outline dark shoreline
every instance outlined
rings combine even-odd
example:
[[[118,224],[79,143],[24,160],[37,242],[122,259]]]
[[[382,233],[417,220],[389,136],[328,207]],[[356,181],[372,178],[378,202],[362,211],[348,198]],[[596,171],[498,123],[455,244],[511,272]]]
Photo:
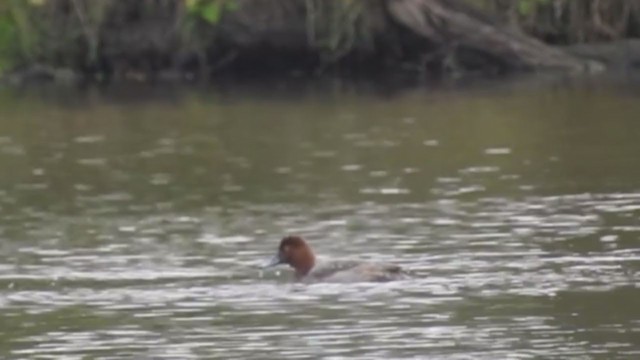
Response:
[[[14,67],[5,66],[0,83],[20,86],[52,82],[63,84],[106,84],[126,81],[154,83],[214,83],[231,79],[242,82],[255,79],[340,77],[346,79],[397,77],[412,79],[420,84],[437,83],[446,79],[488,77],[535,72],[575,73],[640,67],[640,46],[634,40],[565,46],[558,36],[552,37],[530,30],[528,34],[510,25],[487,9],[480,9],[459,0],[378,0],[362,1],[276,0],[265,2],[258,0],[196,1],[202,8],[190,8],[181,2],[158,3],[147,8],[140,2],[113,1],[91,24],[87,16],[93,4],[68,3],[64,0],[48,0],[45,7],[34,7],[27,13],[29,21],[45,24],[19,36],[31,41],[29,49],[15,49]],[[217,6],[215,19],[205,16],[212,5]],[[545,44],[530,34],[551,42]],[[634,36],[631,24],[628,36]]]
[[[489,77],[485,76],[465,77],[456,79],[446,78],[428,83],[394,76],[372,78],[316,77],[266,77],[240,80],[228,77],[223,80],[203,82],[196,82],[159,81],[154,83],[122,80],[106,84],[86,83],[82,85],[52,82],[14,86],[0,86],[0,91],[6,96],[31,97],[35,100],[55,103],[65,106],[85,106],[92,103],[94,97],[108,99],[116,104],[155,102],[159,101],[169,103],[180,101],[191,96],[209,98],[213,101],[223,103],[241,101],[245,99],[272,101],[303,99],[311,98],[333,102],[342,97],[354,95],[377,98],[382,101],[407,94],[423,94],[427,96],[432,93],[443,99],[452,96],[475,94],[479,96],[499,96],[506,93],[521,92],[553,91],[571,88],[593,89],[610,89],[615,92],[640,94],[640,71],[625,71],[623,72],[609,72],[592,75],[584,74],[534,73],[512,74]]]

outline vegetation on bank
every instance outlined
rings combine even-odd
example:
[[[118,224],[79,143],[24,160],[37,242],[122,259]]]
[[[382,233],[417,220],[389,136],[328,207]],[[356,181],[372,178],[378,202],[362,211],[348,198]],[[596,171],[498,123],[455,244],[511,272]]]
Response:
[[[179,75],[201,73],[209,74],[232,64],[247,62],[247,68],[263,65],[261,57],[264,51],[278,51],[290,63],[312,60],[312,67],[321,68],[346,60],[377,57],[385,61],[386,54],[378,54],[379,41],[404,34],[381,35],[381,7],[376,5],[388,0],[276,0],[270,1],[234,0],[4,0],[0,2],[0,72],[37,66],[53,69],[67,69],[99,79],[106,77],[121,76],[146,78],[161,73]],[[616,39],[640,35],[640,2],[620,0],[463,0],[481,10],[552,44],[567,44]],[[267,18],[259,16],[265,7],[280,8]],[[248,44],[261,51],[242,53],[242,47]],[[292,12],[305,15],[299,17],[291,16]],[[268,29],[268,34],[260,34],[261,29]]]
[[[607,41],[640,36],[640,2],[623,0],[519,0],[465,0],[504,18],[506,22],[523,30],[547,42],[554,44],[570,44],[600,41]]]

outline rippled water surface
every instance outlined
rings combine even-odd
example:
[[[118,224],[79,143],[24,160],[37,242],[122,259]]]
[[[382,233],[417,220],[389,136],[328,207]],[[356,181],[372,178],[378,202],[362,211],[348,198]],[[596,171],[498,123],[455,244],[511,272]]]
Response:
[[[218,358],[223,359],[378,359],[640,359],[640,104],[637,87],[587,83],[578,85],[427,90],[423,89],[390,93],[343,88],[200,91],[131,89],[118,91],[0,91],[0,359]],[[293,232],[304,236],[326,257],[391,261],[412,270],[414,278],[386,284],[293,284],[288,268],[263,272],[260,267],[273,255],[280,237]]]

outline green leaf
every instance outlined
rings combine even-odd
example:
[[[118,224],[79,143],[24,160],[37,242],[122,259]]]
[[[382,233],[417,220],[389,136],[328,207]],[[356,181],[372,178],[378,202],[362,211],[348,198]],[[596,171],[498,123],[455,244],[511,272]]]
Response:
[[[532,13],[535,9],[537,6],[549,4],[550,0],[519,0],[517,6],[518,11],[520,15],[528,15]]]
[[[221,17],[222,13],[222,8],[221,4],[217,1],[211,2],[204,6],[203,11],[202,9],[201,15],[208,23],[214,24],[218,22]]]
[[[191,12],[196,12],[198,11],[198,7],[200,3],[200,1],[198,0],[186,0],[185,2],[185,6],[188,12],[193,13]]]
[[[38,7],[41,6],[45,5],[45,0],[30,0],[28,1],[30,5]]]
[[[535,4],[534,5],[535,0],[520,0],[518,3],[518,12],[522,15],[527,15],[531,13],[531,12],[534,8]]]

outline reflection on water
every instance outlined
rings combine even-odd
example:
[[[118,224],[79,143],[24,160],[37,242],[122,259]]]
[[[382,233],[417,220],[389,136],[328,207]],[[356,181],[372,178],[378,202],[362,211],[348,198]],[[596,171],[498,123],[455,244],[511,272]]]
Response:
[[[640,316],[638,280],[640,268],[640,169],[637,164],[640,106],[635,97],[611,85],[488,91],[412,91],[387,97],[345,89],[299,93],[185,92],[134,97],[93,92],[52,97],[6,91],[0,94],[0,352],[1,358],[227,358],[422,358],[473,359],[577,358],[632,359],[640,356]],[[282,234],[304,234],[324,255],[398,262],[413,271],[416,278],[388,284],[291,284],[289,270],[264,272],[259,268],[273,252]]]

